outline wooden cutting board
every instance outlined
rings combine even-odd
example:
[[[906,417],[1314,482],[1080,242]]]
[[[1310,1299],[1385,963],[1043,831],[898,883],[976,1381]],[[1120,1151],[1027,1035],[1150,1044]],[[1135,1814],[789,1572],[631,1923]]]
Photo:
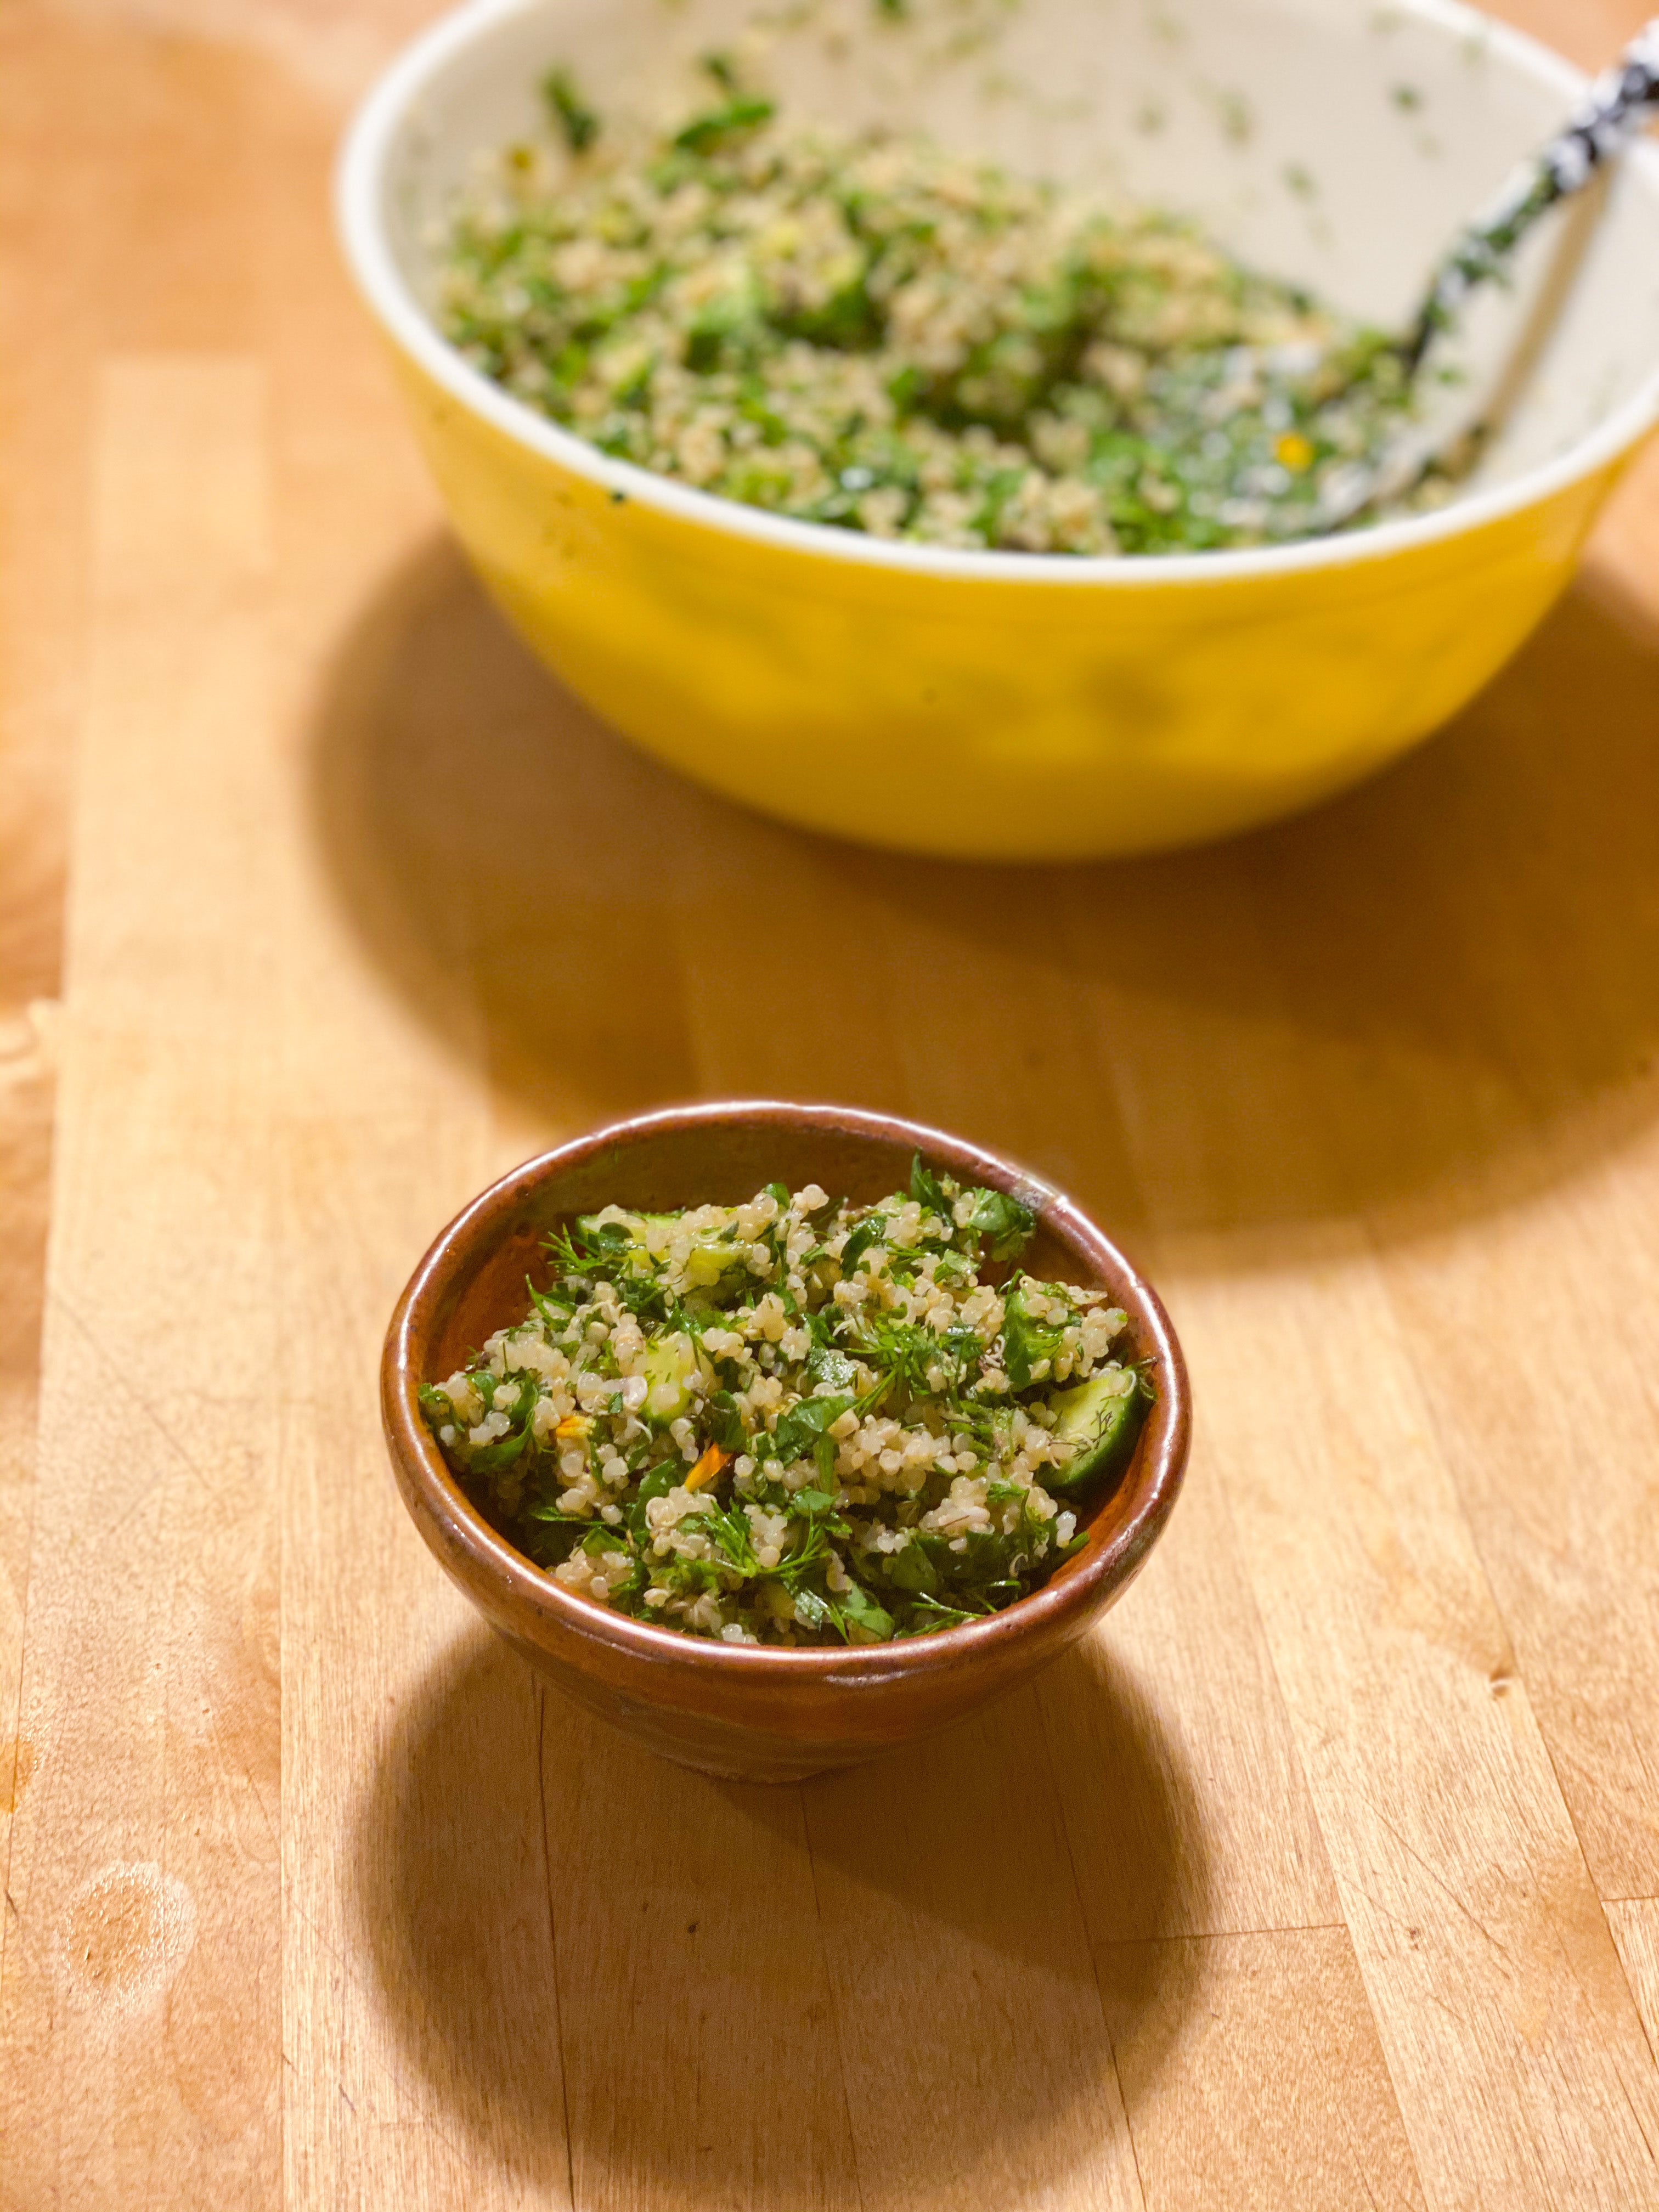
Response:
[[[1566,604],[1488,696],[1401,771],[1308,819],[1203,855],[1054,874],[904,863],[793,836],[678,783],[611,738],[527,661],[479,598],[447,538],[328,236],[326,161],[349,97],[425,9],[417,0],[17,0],[0,15],[7,517],[0,834],[0,1850],[9,1868],[0,1977],[0,2204],[9,2212],[161,2208],[1653,2208],[1659,2180],[1659,468],[1634,476]],[[1158,1274],[1191,1354],[1200,1431],[1187,1496],[1151,1569],[1091,1644],[1028,1692],[926,1751],[797,1790],[726,1787],[659,1765],[538,1688],[444,1586],[393,1500],[377,1431],[374,1368],[386,1312],[429,1233],[495,1170],[551,1138],[658,1099],[720,1091],[842,1097],[961,1126],[1072,1187]],[[1533,0],[1525,18],[1586,61],[1610,52],[1640,8]]]

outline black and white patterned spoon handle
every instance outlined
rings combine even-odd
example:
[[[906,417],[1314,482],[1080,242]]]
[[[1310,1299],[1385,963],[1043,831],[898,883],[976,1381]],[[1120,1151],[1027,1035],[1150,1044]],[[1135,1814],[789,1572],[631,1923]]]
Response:
[[[1414,374],[1434,337],[1453,321],[1470,292],[1500,272],[1519,240],[1547,210],[1579,190],[1638,130],[1659,102],[1659,19],[1653,21],[1630,43],[1619,61],[1597,78],[1578,113],[1559,134],[1518,170],[1492,210],[1465,229],[1438,269],[1401,351],[1409,371]]]

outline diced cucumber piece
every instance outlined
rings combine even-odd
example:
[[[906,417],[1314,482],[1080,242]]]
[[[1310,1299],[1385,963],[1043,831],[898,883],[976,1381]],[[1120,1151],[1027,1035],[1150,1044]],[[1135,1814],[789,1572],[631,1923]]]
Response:
[[[680,1221],[678,1215],[637,1213],[601,1223],[598,1216],[578,1217],[577,1229],[590,1245],[620,1235],[640,1251],[641,1261],[646,1262],[653,1249],[659,1255],[665,1251]],[[739,1245],[712,1242],[692,1246],[686,1261],[685,1279],[689,1289],[711,1288],[746,1263],[745,1250]],[[636,1272],[647,1273],[647,1265],[641,1264]]]
[[[681,1417],[690,1403],[690,1382],[697,1368],[696,1352],[690,1339],[682,1333],[651,1340],[645,1352],[643,1368],[649,1387],[644,1409],[654,1418],[668,1422]]]
[[[619,1218],[613,1215],[605,1221],[597,1215],[578,1216],[576,1225],[585,1242],[591,1243],[621,1237],[644,1249],[648,1246],[650,1231],[654,1228],[659,1231],[659,1241],[665,1242],[675,1224],[675,1217],[661,1214],[625,1213]]]
[[[1056,1496],[1074,1492],[1115,1468],[1129,1455],[1152,1399],[1150,1387],[1122,1369],[1109,1369],[1079,1386],[1055,1393],[1048,1402],[1059,1418],[1051,1433],[1055,1441],[1070,1443],[1077,1448],[1065,1468],[1044,1468],[1041,1478],[1043,1487]]]
[[[602,1223],[596,1214],[577,1217],[576,1226],[584,1241],[590,1243],[604,1237],[611,1231],[621,1231],[635,1243],[643,1243],[642,1218],[630,1215],[620,1220],[615,1219]]]
[[[685,1279],[689,1288],[713,1288],[725,1276],[746,1263],[744,1252],[736,1246],[709,1243],[693,1246],[688,1254],[685,1265]]]
[[[595,1254],[595,1268],[614,1273],[623,1264],[630,1273],[645,1273],[649,1263],[646,1249],[645,1216],[630,1215],[601,1221],[597,1215],[578,1216],[575,1226],[580,1243]]]

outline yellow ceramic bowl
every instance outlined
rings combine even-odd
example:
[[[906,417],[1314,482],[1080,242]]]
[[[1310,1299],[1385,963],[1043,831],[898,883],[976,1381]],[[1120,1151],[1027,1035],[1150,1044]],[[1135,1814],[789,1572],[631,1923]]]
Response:
[[[385,76],[356,118],[340,168],[340,222],[354,272],[392,341],[416,423],[459,537],[489,589],[543,659],[619,729],[691,776],[798,823],[910,850],[1007,859],[1125,854],[1217,836],[1298,809],[1367,775],[1443,722],[1512,654],[1563,588],[1599,505],[1659,413],[1659,149],[1638,148],[1623,163],[1595,223],[1561,224],[1524,262],[1518,300],[1486,310],[1468,337],[1471,376],[1498,377],[1528,318],[1541,334],[1483,469],[1449,509],[1349,538],[1261,551],[1104,560],[898,546],[746,508],[617,461],[562,431],[472,370],[437,335],[428,312],[435,230],[476,153],[541,127],[535,86],[552,62],[569,64],[598,104],[665,104],[696,56],[744,33],[749,0],[478,0],[428,31]],[[1042,173],[1107,179],[1194,214],[1235,252],[1377,319],[1403,319],[1435,251],[1582,93],[1583,79],[1536,44],[1443,0],[1182,0],[1133,11],[1093,0],[918,0],[896,25],[865,0],[850,14],[807,7],[771,44],[766,66],[791,107],[848,123],[884,118]]]

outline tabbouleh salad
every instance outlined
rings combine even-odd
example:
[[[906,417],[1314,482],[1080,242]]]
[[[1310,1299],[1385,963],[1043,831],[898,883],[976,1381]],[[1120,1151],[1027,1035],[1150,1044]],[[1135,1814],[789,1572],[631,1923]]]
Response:
[[[821,1188],[769,1185],[745,1203],[653,1215],[609,1206],[550,1237],[549,1286],[532,1290],[526,1319],[492,1335],[471,1365],[421,1393],[426,1415],[448,1462],[493,1526],[567,1587],[637,1617],[731,1644],[859,1644],[923,1633],[993,1614],[1032,1589],[1082,1542],[1077,1520],[1131,1451],[1153,1389],[1124,1347],[1126,1317],[1103,1291],[1035,1279],[1016,1264],[1035,1224],[1030,1210],[1005,1192],[960,1187],[917,1158],[908,1188],[868,1206],[832,1201]]]
[[[1102,556],[1255,546],[1330,528],[1412,400],[1397,349],[1293,287],[1249,271],[1176,216],[1031,179],[892,132],[845,135],[783,116],[720,55],[706,60],[711,99],[663,131],[606,123],[560,70],[544,85],[553,129],[488,157],[442,238],[439,323],[466,359],[517,397],[606,453],[724,497],[805,520],[939,546]]]

